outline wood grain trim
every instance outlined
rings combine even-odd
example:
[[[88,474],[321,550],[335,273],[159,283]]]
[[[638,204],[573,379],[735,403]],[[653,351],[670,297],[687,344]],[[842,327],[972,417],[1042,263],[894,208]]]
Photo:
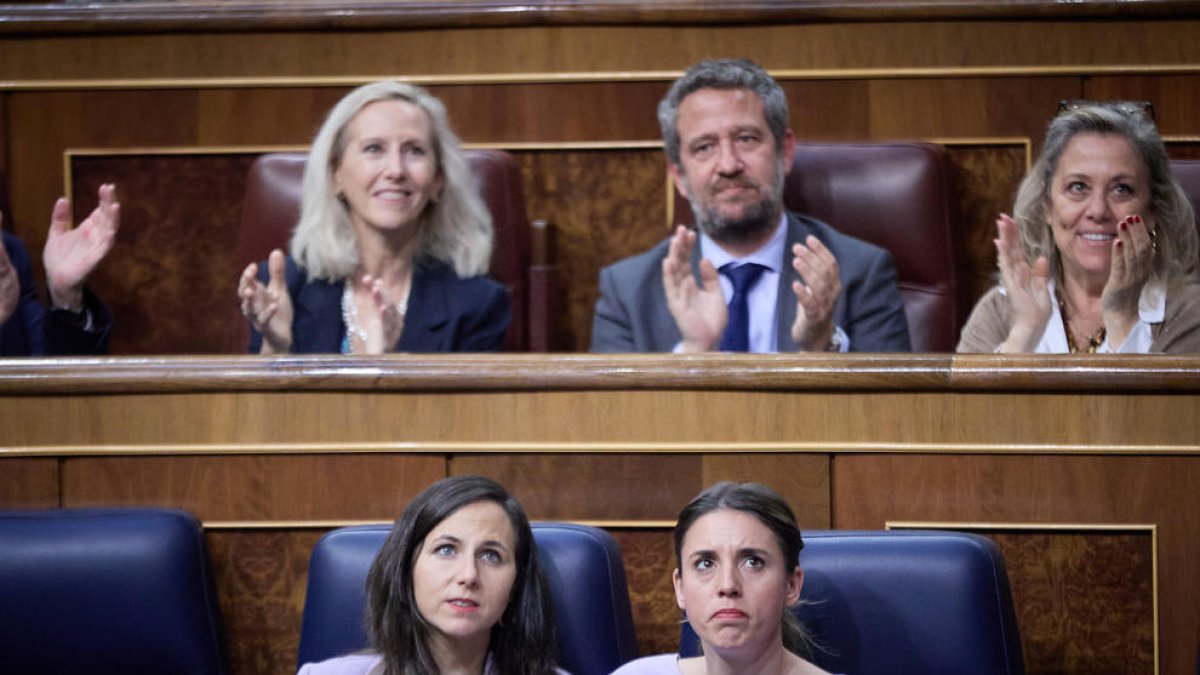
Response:
[[[329,529],[367,525],[393,525],[393,520],[297,520],[243,521],[206,521],[201,524],[205,530],[296,530]],[[531,521],[531,523],[546,522],[567,523],[607,529],[642,530],[674,528],[676,522],[665,520],[599,520],[577,519],[557,519],[553,521]]]
[[[20,4],[0,5],[6,21],[0,23],[0,34],[84,33],[89,34],[201,31],[211,32],[358,29],[600,25],[706,25],[927,20],[981,20],[1182,18],[1199,14],[1195,4],[1186,0],[1144,0],[1134,3],[1105,0],[1076,0],[1067,3],[1050,0],[1003,0],[987,3],[971,0],[942,0],[936,3],[914,0],[759,0],[731,3],[718,0],[597,0],[571,3],[564,0],[529,0],[518,5],[490,0],[429,1],[397,3],[386,0],[294,0],[285,4],[238,1],[187,0],[182,2],[108,0],[80,6],[74,3]]]
[[[1200,360],[1193,356],[1137,355],[1091,355],[1087,356],[908,354],[824,354],[757,355],[720,353],[695,355],[489,354],[386,355],[382,356],[301,355],[266,357],[251,355],[0,359],[0,395],[28,394],[165,393],[216,391],[528,391],[643,390],[811,391],[973,391],[1127,393],[1134,392],[1179,393],[1200,391]]]
[[[682,75],[682,71],[650,71],[479,73],[423,75],[362,75],[313,77],[280,76],[74,79],[12,80],[0,81],[0,91],[67,91],[189,89],[354,87],[378,80],[392,78],[426,86],[502,85],[650,82],[670,82]],[[1077,64],[1056,66],[995,66],[883,68],[809,69],[771,70],[772,76],[779,81],[810,80],[980,79],[1027,77],[1098,76],[1131,75],[1190,75],[1200,73],[1200,64],[1167,64],[1115,65]]]
[[[177,155],[250,154],[309,152],[310,145],[252,145],[248,146],[195,146],[80,148],[69,148],[63,151],[68,160],[75,157],[167,156]],[[595,150],[662,149],[662,140],[624,140],[620,141],[541,142],[491,142],[461,143],[466,150],[491,149],[514,151],[560,151]]]
[[[563,442],[447,442],[429,441],[374,443],[351,442],[341,443],[264,443],[230,444],[57,445],[0,447],[0,459],[20,457],[144,456],[318,454],[569,454],[725,454],[782,453],[835,455],[840,454],[904,454],[1103,455],[1200,456],[1200,445],[1124,444],[1040,444],[845,442],[835,440],[824,442],[693,443],[687,442]]]

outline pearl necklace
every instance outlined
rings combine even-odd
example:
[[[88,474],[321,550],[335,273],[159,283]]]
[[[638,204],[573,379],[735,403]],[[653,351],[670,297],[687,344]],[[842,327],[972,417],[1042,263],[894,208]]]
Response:
[[[341,302],[343,318],[346,328],[346,337],[347,353],[354,354],[354,338],[357,337],[365,346],[368,336],[368,332],[359,322],[357,305],[354,298],[352,281],[348,277],[345,282]],[[397,303],[396,307],[399,317],[403,318],[406,314],[408,303],[408,297]]]

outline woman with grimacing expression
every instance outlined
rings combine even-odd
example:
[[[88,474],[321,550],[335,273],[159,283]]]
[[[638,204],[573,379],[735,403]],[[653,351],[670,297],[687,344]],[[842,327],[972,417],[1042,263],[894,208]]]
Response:
[[[1012,217],[1002,214],[997,221],[997,246],[1001,284],[981,298],[964,328],[958,351],[989,353],[1200,353],[1200,279],[1196,274],[1198,243],[1192,205],[1173,177],[1166,151],[1145,104],[1106,102],[1070,106],[1050,123],[1043,151],[1019,189]]]
[[[804,574],[796,562],[803,544],[792,510],[778,494],[763,485],[722,482],[704,491],[681,511],[674,533],[677,563],[673,578],[677,603],[702,644],[702,656],[681,659],[677,654],[664,654],[635,660],[618,669],[613,675],[822,675],[826,672],[798,655],[807,649],[807,636],[789,608],[798,603]]]
[[[397,351],[416,352],[484,351],[500,349],[510,318],[508,292],[485,275],[492,250],[492,224],[441,102],[417,86],[383,80],[353,90],[334,107],[312,144],[305,170],[301,214],[286,257],[280,249],[272,252],[265,264],[248,266],[239,279],[238,298],[250,326],[250,352],[269,354],[292,352],[374,354]]]
[[[402,513],[373,564],[367,579],[367,620],[372,650],[302,666],[299,675],[567,675],[553,666],[553,625],[550,599],[538,563],[532,532],[522,507],[498,483],[480,476],[459,476],[441,480],[420,493]]]

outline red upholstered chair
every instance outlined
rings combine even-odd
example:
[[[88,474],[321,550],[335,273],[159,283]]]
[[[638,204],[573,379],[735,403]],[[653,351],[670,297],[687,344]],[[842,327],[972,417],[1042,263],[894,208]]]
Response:
[[[892,253],[897,269],[900,291],[906,312],[913,352],[953,352],[963,316],[956,265],[957,247],[944,149],[936,144],[892,142],[888,143],[797,143],[793,166],[783,189],[786,209],[821,219],[840,231],[882,247]],[[676,193],[675,214],[677,221],[690,224],[695,219],[685,198]]]
[[[556,269],[546,261],[548,232],[544,223],[538,221],[532,229],[526,213],[520,171],[512,155],[500,150],[471,150],[464,153],[479,184],[485,203],[492,215],[494,228],[494,247],[489,274],[509,289],[512,302],[512,322],[506,337],[505,348],[510,351],[550,351],[555,348],[554,319],[559,313],[556,307],[559,297],[554,291]],[[260,156],[251,167],[247,181],[238,244],[239,269],[264,258],[275,248],[286,248],[299,217],[302,179],[307,157],[302,153],[274,153]]]

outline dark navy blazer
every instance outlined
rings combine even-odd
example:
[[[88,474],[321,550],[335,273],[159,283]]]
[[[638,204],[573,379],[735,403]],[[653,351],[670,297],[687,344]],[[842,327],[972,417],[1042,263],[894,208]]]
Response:
[[[404,352],[469,352],[496,351],[501,348],[510,322],[510,300],[505,287],[486,277],[461,278],[444,262],[424,257],[416,263],[403,330],[395,351]],[[289,255],[286,259],[285,280],[294,307],[292,353],[340,353],[346,330],[341,307],[344,284],[309,278]],[[250,328],[250,353],[259,353],[262,341],[261,334]],[[259,267],[259,280],[265,284],[269,279],[265,260]]]
[[[2,232],[3,246],[18,277],[19,299],[13,314],[0,327],[0,356],[102,354],[107,352],[111,321],[108,311],[98,298],[85,289],[84,294],[85,308],[91,313],[93,330],[86,331],[63,312],[46,312],[38,297],[30,259],[26,248],[19,238],[7,232]]]

